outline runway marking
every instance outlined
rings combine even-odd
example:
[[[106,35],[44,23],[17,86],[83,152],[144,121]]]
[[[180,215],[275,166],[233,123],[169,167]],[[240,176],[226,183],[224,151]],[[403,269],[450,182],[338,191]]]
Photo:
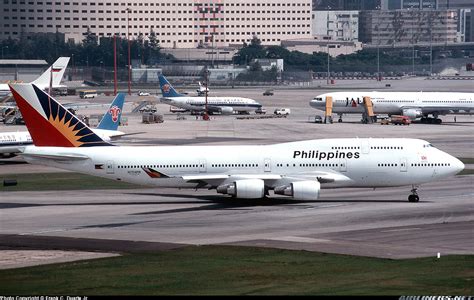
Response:
[[[330,243],[331,241],[332,240],[322,239],[318,239],[305,237],[291,236],[285,236],[287,237],[269,238],[268,240],[286,241],[291,242],[311,243]]]
[[[380,231],[382,232],[401,232],[406,231],[419,230],[423,228],[405,228],[403,229],[397,229],[385,230]]]

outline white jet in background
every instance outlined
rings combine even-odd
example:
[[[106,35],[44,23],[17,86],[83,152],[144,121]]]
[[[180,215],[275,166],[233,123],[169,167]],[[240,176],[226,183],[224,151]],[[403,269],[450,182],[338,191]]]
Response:
[[[423,123],[434,123],[439,124],[443,121],[437,117],[441,115],[454,114],[470,114],[474,113],[474,93],[429,92],[380,92],[347,91],[343,92],[332,92],[319,95],[310,101],[310,106],[317,109],[324,111],[326,110],[326,101],[327,97],[332,97],[333,104],[332,111],[339,115],[339,122],[342,122],[342,114],[361,114],[365,112],[363,101],[364,97],[370,97],[373,105],[374,114],[402,115],[407,116],[413,120],[419,119]]]

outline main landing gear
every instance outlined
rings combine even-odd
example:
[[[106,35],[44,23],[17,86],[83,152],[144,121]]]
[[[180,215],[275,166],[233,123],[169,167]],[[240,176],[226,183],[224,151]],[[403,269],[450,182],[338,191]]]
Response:
[[[442,120],[438,118],[424,117],[423,118],[422,117],[420,121],[421,123],[430,124],[441,124],[442,122]]]
[[[419,202],[419,197],[417,193],[417,188],[414,186],[412,186],[411,193],[413,194],[409,195],[408,200],[410,202]]]
[[[339,117],[338,122],[341,123],[343,122],[342,118],[342,114],[338,114]]]

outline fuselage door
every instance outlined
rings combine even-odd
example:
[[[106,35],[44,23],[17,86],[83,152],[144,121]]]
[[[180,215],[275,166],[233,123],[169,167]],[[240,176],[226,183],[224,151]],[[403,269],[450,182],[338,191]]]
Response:
[[[109,174],[114,174],[114,162],[112,161],[107,161],[106,166],[106,173]]]
[[[407,159],[405,158],[400,158],[400,172],[407,172]]]
[[[362,154],[369,154],[370,150],[369,139],[363,138],[365,139],[361,139],[361,148]]]
[[[264,172],[271,172],[271,160],[269,158],[265,158],[264,161]]]
[[[207,164],[205,159],[200,159],[199,162],[199,172],[202,173],[206,173],[207,171]]]
[[[340,172],[346,172],[347,170],[347,160],[345,158],[341,158],[339,162],[340,169],[339,167]]]

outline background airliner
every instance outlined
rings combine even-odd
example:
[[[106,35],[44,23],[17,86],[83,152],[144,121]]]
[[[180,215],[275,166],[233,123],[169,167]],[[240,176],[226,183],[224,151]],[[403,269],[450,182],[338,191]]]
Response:
[[[260,146],[150,146],[120,147],[111,145],[92,132],[89,128],[47,94],[30,84],[15,84],[10,87],[23,115],[36,147],[26,147],[22,155],[28,162],[42,164],[115,180],[160,187],[207,188],[216,189],[218,193],[231,195],[238,198],[250,199],[263,198],[272,190],[275,194],[288,196],[298,200],[317,200],[322,187],[382,187],[412,185],[412,193],[408,199],[412,202],[418,202],[417,185],[454,175],[465,167],[463,163],[454,157],[434,147],[428,142],[417,139],[360,139],[356,138],[312,140]]]
[[[176,91],[163,75],[159,75],[160,86],[162,93],[162,97],[160,102],[173,106],[186,109],[185,110],[202,112],[205,111],[205,97],[192,97],[177,93]],[[249,112],[254,111],[263,105],[252,99],[237,97],[207,97],[208,107],[208,111],[211,113],[232,114],[235,112]]]
[[[206,92],[209,94],[209,88],[207,86],[203,86],[201,82],[198,82],[199,86],[200,87],[196,90],[198,95],[199,96],[205,96]]]
[[[46,90],[50,85],[52,75],[52,88],[58,88],[65,86],[60,84],[63,77],[69,61],[71,59],[68,57],[60,57],[39,77],[35,81],[31,82],[43,90]],[[8,96],[11,92],[8,84],[0,84],[0,96]]]
[[[96,128],[91,130],[98,135],[105,141],[110,141],[115,140],[127,134],[117,130],[120,123],[124,104],[125,94],[119,93],[114,99],[102,118],[100,122]],[[20,131],[18,132],[6,132],[0,133],[0,158],[10,158],[16,156],[26,146],[33,145],[33,141],[29,132],[27,131]]]
[[[470,114],[474,113],[474,93],[428,92],[368,92],[354,91],[352,92],[336,92],[319,95],[310,101],[310,106],[324,111],[326,108],[326,97],[332,97],[333,101],[333,112],[338,114],[340,118],[339,121],[342,122],[342,114],[357,113],[364,113],[363,97],[370,97],[373,104],[374,114],[402,115],[407,116],[413,120],[420,118],[422,123],[435,123],[440,124],[442,121],[437,116],[449,114]]]

